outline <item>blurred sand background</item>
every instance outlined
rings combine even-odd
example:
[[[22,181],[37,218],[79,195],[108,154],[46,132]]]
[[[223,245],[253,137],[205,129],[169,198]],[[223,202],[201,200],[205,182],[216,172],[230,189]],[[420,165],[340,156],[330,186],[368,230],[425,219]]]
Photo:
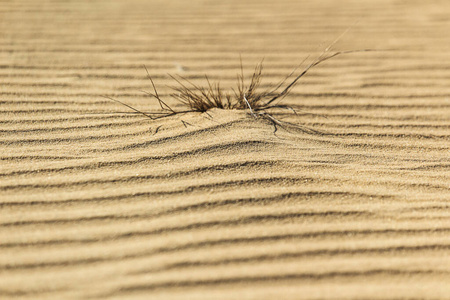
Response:
[[[176,1],[0,1],[0,298],[43,299],[333,299],[450,299],[450,37],[450,1],[328,1]],[[142,64],[146,65],[164,97],[168,96],[172,82],[166,73],[180,74],[201,84],[204,73],[226,87],[234,85],[241,54],[246,74],[251,74],[256,63],[265,58],[263,84],[277,83],[309,54],[316,55],[351,25],[350,31],[334,46],[338,50],[371,48],[389,50],[340,56],[312,70],[284,101],[299,112],[280,111],[277,117],[304,126],[299,129],[273,131],[273,126],[265,120],[254,120],[247,112],[213,110],[207,114],[192,113],[154,122],[102,97],[109,96],[146,111],[155,111],[159,105],[139,90],[152,90]]]

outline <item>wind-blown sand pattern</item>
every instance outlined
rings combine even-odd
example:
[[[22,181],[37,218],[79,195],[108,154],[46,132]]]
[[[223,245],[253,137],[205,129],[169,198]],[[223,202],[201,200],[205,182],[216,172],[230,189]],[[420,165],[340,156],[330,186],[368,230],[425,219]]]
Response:
[[[450,299],[450,38],[450,1],[227,1],[60,1],[0,1],[0,298],[57,299],[137,298],[148,299]],[[164,97],[168,96],[169,73],[201,81],[205,73],[225,86],[234,85],[241,55],[248,75],[256,63],[265,57],[264,84],[276,83],[309,54],[313,57],[356,21],[360,21],[334,46],[338,50],[368,48],[390,50],[340,56],[312,70],[284,101],[299,112],[280,111],[277,118],[301,124],[302,128],[275,129],[267,120],[255,120],[245,111],[212,110],[207,114],[191,113],[154,122],[101,96],[109,96],[146,111],[156,111],[159,105],[139,90],[152,90],[142,65],[146,65]]]

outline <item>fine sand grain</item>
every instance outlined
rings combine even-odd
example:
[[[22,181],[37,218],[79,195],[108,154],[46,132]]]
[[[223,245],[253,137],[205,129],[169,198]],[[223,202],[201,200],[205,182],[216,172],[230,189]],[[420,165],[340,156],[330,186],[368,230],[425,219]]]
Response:
[[[450,1],[288,1],[61,1],[0,1],[0,298],[50,299],[450,299]],[[241,54],[246,75],[250,75],[256,63],[265,57],[263,85],[277,83],[310,53],[314,57],[356,21],[360,20],[335,46],[335,50],[378,49],[387,51],[346,54],[313,69],[283,101],[299,113],[280,109],[276,118],[301,125],[275,131],[267,119],[255,119],[246,111],[213,109],[205,113],[191,113],[153,121],[101,96],[112,97],[144,111],[157,111],[159,104],[139,90],[152,90],[143,67],[144,63],[166,100],[173,82],[167,74],[178,74],[202,84],[204,73],[225,87],[234,86]],[[171,102],[173,108],[184,109],[175,101]]]

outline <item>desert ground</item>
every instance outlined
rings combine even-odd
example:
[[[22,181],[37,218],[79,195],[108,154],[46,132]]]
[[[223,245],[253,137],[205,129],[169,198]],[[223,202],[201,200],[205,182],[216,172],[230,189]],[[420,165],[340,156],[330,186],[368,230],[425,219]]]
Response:
[[[265,1],[209,1],[205,0],[141,1],[16,1],[0,0],[0,299],[47,299],[450,299],[450,1],[349,1]],[[234,87],[241,57],[245,74],[250,77],[256,64],[264,58],[263,86],[277,83],[307,57],[313,59],[346,30],[350,30],[333,46],[334,50],[373,49],[377,51],[340,55],[312,69],[282,102],[296,110],[274,110],[274,117],[297,126],[276,126],[266,119],[252,117],[247,110],[212,109],[205,113],[195,112],[152,120],[102,96],[112,97],[145,112],[158,112],[159,103],[141,91],[153,91],[143,65],[146,65],[161,94],[174,109],[184,108],[170,97],[172,81],[168,74],[179,74],[201,85],[206,74],[225,88]]]

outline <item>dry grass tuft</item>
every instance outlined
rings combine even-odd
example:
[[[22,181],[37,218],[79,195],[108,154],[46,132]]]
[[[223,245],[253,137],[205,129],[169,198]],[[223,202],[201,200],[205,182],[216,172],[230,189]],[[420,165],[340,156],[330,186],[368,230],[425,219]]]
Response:
[[[200,86],[195,84],[187,78],[180,75],[176,76],[169,75],[174,81],[176,85],[170,87],[172,90],[171,97],[183,104],[187,109],[179,111],[173,109],[160,97],[155,84],[146,67],[144,66],[148,77],[152,85],[153,92],[144,92],[158,101],[161,111],[157,112],[147,113],[139,110],[113,98],[105,97],[123,105],[153,120],[191,112],[206,112],[211,108],[248,110],[251,115],[255,118],[263,118],[269,120],[274,126],[276,132],[277,125],[282,126],[282,122],[267,112],[271,109],[288,109],[296,113],[292,107],[280,103],[298,83],[299,79],[306,75],[312,68],[326,61],[339,55],[359,52],[376,51],[371,49],[330,52],[332,48],[342,35],[329,46],[312,62],[305,67],[298,75],[294,75],[298,69],[302,66],[309,57],[305,58],[295,69],[276,85],[264,90],[260,88],[263,75],[263,60],[256,66],[248,86],[245,82],[242,59],[240,61],[240,74],[237,75],[237,87],[230,92],[225,92],[221,87],[219,82],[213,84],[205,74],[206,86]]]

